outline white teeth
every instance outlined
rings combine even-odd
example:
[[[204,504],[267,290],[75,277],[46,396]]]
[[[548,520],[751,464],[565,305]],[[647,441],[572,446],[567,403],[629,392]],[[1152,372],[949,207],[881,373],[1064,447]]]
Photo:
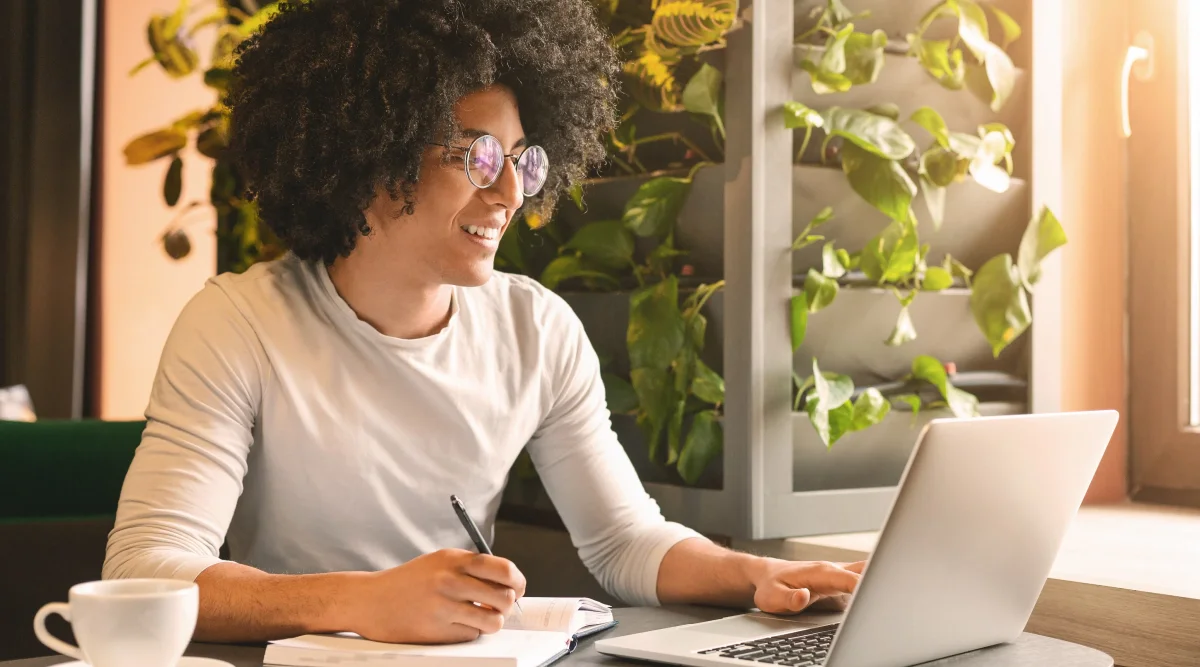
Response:
[[[498,238],[500,229],[486,227],[481,227],[473,225],[467,225],[462,227],[463,230],[467,232],[485,239],[494,240]]]

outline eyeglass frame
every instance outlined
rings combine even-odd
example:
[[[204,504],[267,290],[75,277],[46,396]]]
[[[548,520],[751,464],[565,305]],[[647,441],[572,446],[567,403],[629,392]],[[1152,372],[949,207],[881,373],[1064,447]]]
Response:
[[[470,168],[467,162],[466,157],[475,144],[485,138],[490,138],[503,145],[496,136],[488,134],[481,134],[473,139],[467,147],[454,146],[448,143],[426,142],[427,145],[442,147],[448,152],[452,149],[456,151],[461,151],[461,155],[453,156],[463,162],[465,175],[470,183],[478,189],[486,189],[491,187],[499,180],[500,174],[499,172],[489,185],[481,186],[475,183],[470,174]],[[528,151],[534,148],[540,148],[544,154],[546,150],[538,144],[526,146],[520,154],[502,154],[502,159],[511,160],[516,171],[520,161]],[[521,188],[523,196],[530,197],[535,196],[541,192],[545,185],[544,181],[535,193],[529,194],[525,193],[523,182]]]

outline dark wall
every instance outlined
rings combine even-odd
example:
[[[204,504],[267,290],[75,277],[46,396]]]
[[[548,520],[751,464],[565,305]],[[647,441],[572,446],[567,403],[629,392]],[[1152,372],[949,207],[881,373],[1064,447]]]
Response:
[[[89,239],[92,222],[94,136],[97,69],[99,0],[5,0],[0,3],[0,99],[0,187],[0,317],[0,386],[23,383],[29,387],[38,417],[79,417],[84,414],[85,402]]]

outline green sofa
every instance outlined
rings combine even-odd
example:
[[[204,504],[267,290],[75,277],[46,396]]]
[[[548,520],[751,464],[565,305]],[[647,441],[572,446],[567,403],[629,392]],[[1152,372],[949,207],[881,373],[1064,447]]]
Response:
[[[100,578],[107,536],[112,527],[121,486],[145,425],[145,421],[45,420],[30,423],[0,421],[0,661],[52,654],[33,636],[32,618],[39,607],[49,601],[65,601],[70,585]],[[70,638],[69,625],[54,615],[50,628],[60,637]]]

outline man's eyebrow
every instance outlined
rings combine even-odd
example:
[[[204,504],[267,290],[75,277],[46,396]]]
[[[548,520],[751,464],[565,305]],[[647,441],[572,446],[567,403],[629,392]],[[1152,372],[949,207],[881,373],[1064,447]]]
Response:
[[[483,130],[472,128],[467,128],[460,131],[465,136],[474,139],[484,135],[491,134],[488,132]],[[514,143],[513,148],[523,147],[528,145],[527,138],[523,137]]]

